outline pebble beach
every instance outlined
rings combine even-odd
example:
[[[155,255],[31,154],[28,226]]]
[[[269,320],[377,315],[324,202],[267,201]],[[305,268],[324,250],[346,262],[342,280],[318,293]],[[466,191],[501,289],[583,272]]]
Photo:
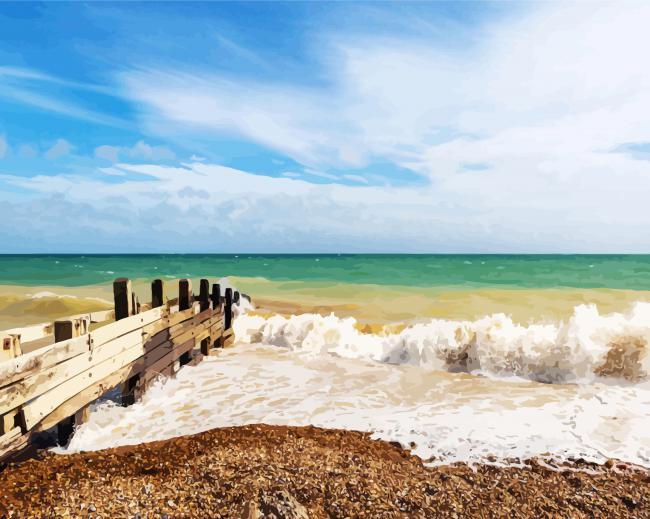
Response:
[[[471,467],[464,464],[428,467],[417,457],[391,443],[371,439],[366,433],[309,427],[252,425],[211,430],[195,435],[137,445],[68,455],[47,454],[10,466],[0,473],[0,517],[172,518],[193,517],[239,518],[450,517],[567,517],[650,518],[650,471],[613,460],[601,466],[578,461],[558,468],[530,459],[521,467],[499,467],[486,464]]]

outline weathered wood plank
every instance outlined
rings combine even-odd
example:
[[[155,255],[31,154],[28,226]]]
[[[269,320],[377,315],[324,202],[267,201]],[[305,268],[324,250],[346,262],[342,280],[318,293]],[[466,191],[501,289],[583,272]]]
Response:
[[[24,403],[45,393],[70,379],[100,363],[105,361],[131,347],[142,342],[142,335],[140,330],[135,330],[127,334],[83,354],[79,355],[46,369],[41,370],[10,385],[0,388],[0,415],[15,408]]]
[[[89,349],[89,335],[80,337],[75,338],[48,346],[36,351],[24,354],[11,360],[0,363],[0,388],[23,378],[35,372],[52,366],[65,360],[81,354]]]
[[[176,344],[171,348],[169,348],[165,355],[162,356],[154,362],[147,366],[146,371],[143,378],[145,386],[149,384],[154,379],[161,374],[163,370],[173,364],[180,356],[194,348],[196,344],[194,338],[190,338],[184,342]]]
[[[98,346],[136,329],[142,328],[162,318],[164,314],[164,307],[159,307],[147,311],[140,314],[134,315],[104,326],[90,333],[91,341],[91,349]]]
[[[233,345],[235,337],[234,336],[234,331],[231,327],[230,329],[224,331],[222,337],[222,346],[225,347]]]
[[[34,400],[23,406],[24,421],[28,430],[32,428],[42,420],[55,409],[81,391],[92,385],[95,380],[106,377],[115,371],[133,362],[143,354],[143,345],[140,343],[114,356],[71,378]]]
[[[66,417],[69,416],[77,410],[91,403],[116,387],[131,376],[132,369],[132,365],[127,365],[113,372],[109,375],[94,383],[67,400],[55,409],[40,422],[37,425],[34,430],[38,431],[48,429],[53,426]]]
[[[21,434],[21,428],[15,428],[8,433],[0,437],[0,460],[1,460],[27,445],[31,436],[31,433]]]
[[[54,322],[48,322],[24,327],[19,327],[0,331],[0,337],[7,335],[15,334],[21,336],[21,343],[25,344],[51,337],[54,331]],[[109,320],[114,320],[114,310],[103,310],[94,312],[78,314],[63,317],[62,320],[73,320],[82,318],[86,318],[92,323],[100,323]]]

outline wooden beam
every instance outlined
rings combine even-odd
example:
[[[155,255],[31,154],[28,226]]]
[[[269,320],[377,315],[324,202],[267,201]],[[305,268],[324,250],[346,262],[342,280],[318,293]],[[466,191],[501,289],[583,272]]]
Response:
[[[0,437],[0,460],[4,460],[17,452],[27,445],[31,436],[30,432],[23,434],[20,428],[16,428],[7,434]]]
[[[234,331],[232,328],[228,328],[230,329],[225,330],[222,336],[221,340],[222,342],[222,346],[225,347],[233,345],[235,337],[234,336]]]
[[[51,345],[41,349],[28,353],[22,355],[11,360],[0,363],[0,387],[6,386],[29,375],[41,370],[88,351],[88,347],[89,337],[83,336]]]
[[[199,296],[200,310],[203,311],[210,307],[210,285],[208,279],[200,279],[200,291]]]
[[[113,284],[115,312],[115,317],[116,321],[126,318],[134,314],[132,289],[130,280],[127,278],[117,278]]]
[[[163,307],[158,307],[139,314],[128,317],[113,323],[108,324],[97,329],[90,333],[90,341],[91,349],[132,331],[138,329],[140,329],[157,321],[166,315],[166,309]]]
[[[164,289],[164,284],[163,280],[159,279],[155,279],[151,284],[152,297],[151,300],[152,308],[156,308],[161,306],[165,304]]]
[[[180,279],[179,282],[179,310],[181,311],[189,309],[192,303],[192,284],[190,279]]]
[[[49,429],[60,421],[85,405],[92,402],[117,386],[129,377],[132,369],[130,365],[128,365],[95,382],[90,386],[75,395],[59,406],[35,427],[35,430],[40,431]]]
[[[23,406],[25,423],[28,430],[32,428],[46,417],[59,406],[86,388],[93,385],[95,380],[105,378],[115,371],[131,363],[143,355],[142,344],[138,344],[104,361],[74,377],[68,379],[61,384]]]
[[[141,343],[142,337],[140,330],[135,330],[127,334],[97,347],[90,353],[79,355],[50,367],[36,372],[10,385],[0,388],[0,414],[7,412],[34,398],[38,397],[62,384],[72,378],[100,363],[109,359],[136,344]]]

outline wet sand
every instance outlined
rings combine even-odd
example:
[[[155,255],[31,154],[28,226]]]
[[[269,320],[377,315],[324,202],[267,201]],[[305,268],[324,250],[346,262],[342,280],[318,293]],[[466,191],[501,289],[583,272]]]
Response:
[[[369,438],[368,434],[310,427],[250,426],[216,429],[195,435],[139,445],[71,455],[48,455],[6,468],[0,475],[0,517],[244,517],[326,518],[331,517],[569,517],[650,518],[650,472],[614,461],[600,467],[577,461],[569,470],[557,471],[530,460],[524,468],[462,465],[427,468],[420,459],[394,445]]]

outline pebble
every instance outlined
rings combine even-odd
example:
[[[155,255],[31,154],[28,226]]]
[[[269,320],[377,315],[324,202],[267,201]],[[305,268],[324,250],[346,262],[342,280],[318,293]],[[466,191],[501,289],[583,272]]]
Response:
[[[244,506],[251,512],[268,513],[268,517],[302,518],[349,517],[364,519],[403,517],[425,518],[432,517],[483,518],[498,510],[499,516],[516,518],[557,517],[650,518],[650,471],[629,465],[620,472],[618,459],[604,467],[576,459],[566,472],[560,463],[553,468],[529,459],[523,467],[469,466],[463,465],[427,467],[408,451],[358,432],[302,427],[253,425],[211,430],[196,435],[116,449],[59,456],[53,454],[7,467],[0,475],[0,517],[41,517],[54,511],[59,516],[78,516],[101,509],[103,517],[136,519],[182,517],[200,518],[225,517],[241,518]]]

